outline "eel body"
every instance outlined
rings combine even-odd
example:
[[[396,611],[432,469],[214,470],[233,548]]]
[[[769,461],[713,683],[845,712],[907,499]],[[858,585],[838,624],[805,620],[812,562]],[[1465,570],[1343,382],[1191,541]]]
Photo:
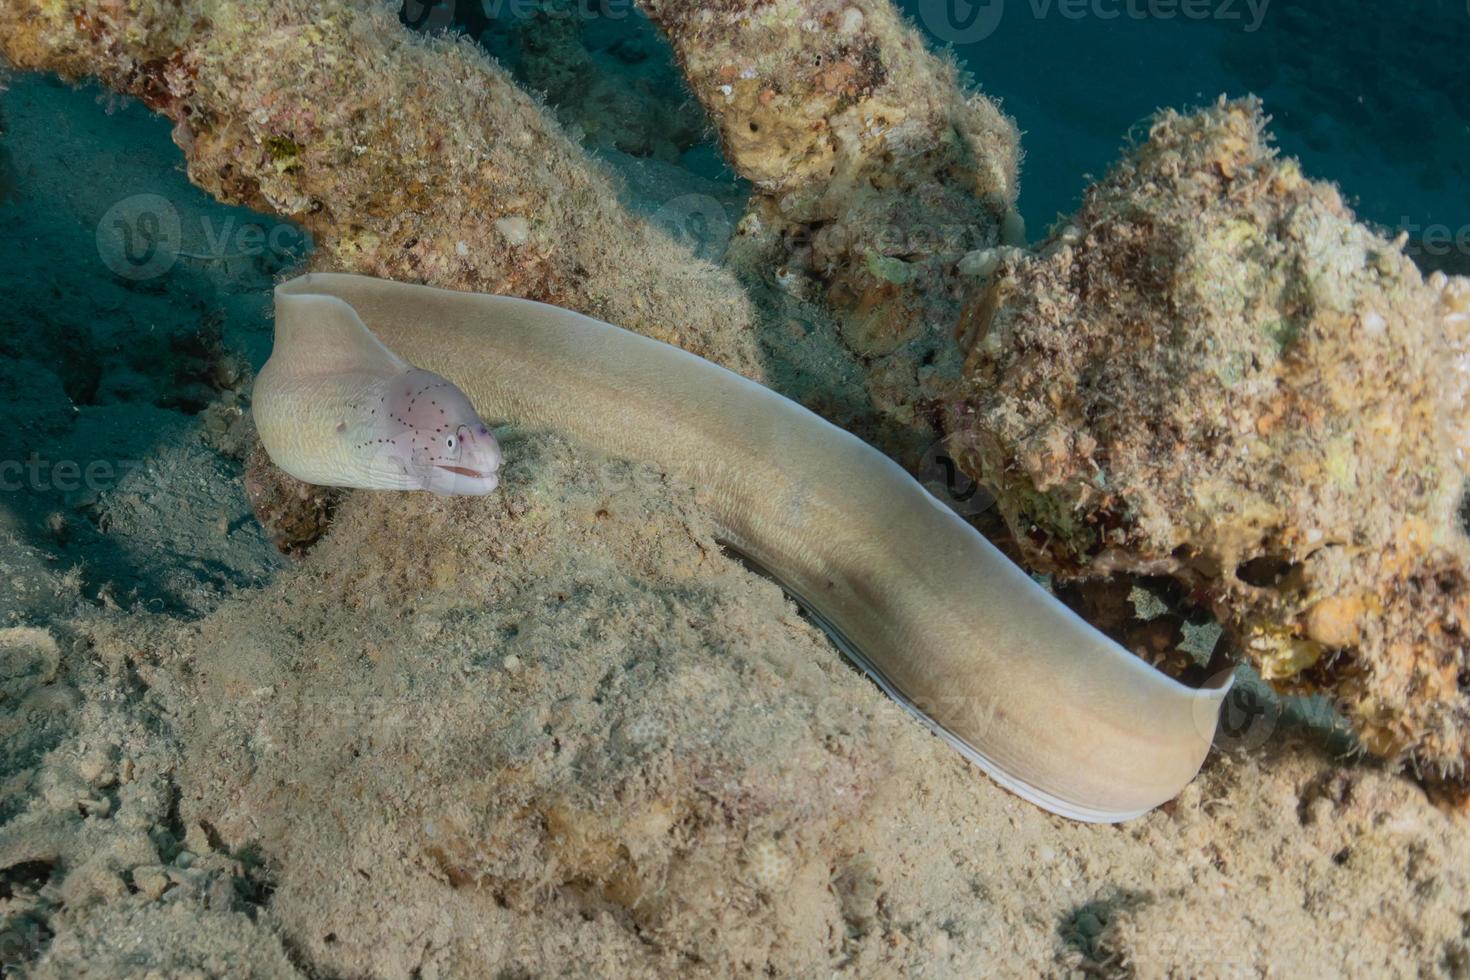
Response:
[[[484,417],[518,426],[551,428],[610,455],[651,461],[700,489],[727,544],[770,573],[829,629],[843,651],[891,695],[1001,785],[1049,811],[1077,820],[1112,823],[1137,816],[1172,798],[1195,776],[1210,748],[1229,675],[1200,690],[1187,687],[1147,665],[1088,625],[881,452],[777,393],[683,350],[558,307],[510,297],[464,293],[345,274],[313,273],[278,286],[276,348],[257,382],[254,411],[263,442],[277,463],[320,460],[311,482],[356,486],[342,450],[342,407],[321,380],[301,383],[300,359],[322,357],[322,336],[336,345],[357,329],[407,362],[454,381]],[[342,300],[326,316],[314,296]]]

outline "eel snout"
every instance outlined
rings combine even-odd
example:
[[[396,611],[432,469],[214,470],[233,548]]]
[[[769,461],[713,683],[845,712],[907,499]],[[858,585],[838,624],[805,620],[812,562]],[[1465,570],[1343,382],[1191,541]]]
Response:
[[[315,294],[293,295],[277,291],[277,336],[272,354],[256,380],[254,414],[261,440],[277,466],[307,483],[364,489],[421,490],[443,495],[485,495],[496,489],[503,454],[495,437],[463,390],[443,375],[414,366],[384,345],[367,327],[353,307],[339,298]]]
[[[376,442],[369,440],[365,444],[388,456],[391,463],[417,482],[419,489],[446,496],[475,496],[487,494],[496,488],[503,454],[493,433],[479,417],[468,397],[455,384],[432,372],[413,368],[387,380],[380,410],[376,410],[382,433]]]

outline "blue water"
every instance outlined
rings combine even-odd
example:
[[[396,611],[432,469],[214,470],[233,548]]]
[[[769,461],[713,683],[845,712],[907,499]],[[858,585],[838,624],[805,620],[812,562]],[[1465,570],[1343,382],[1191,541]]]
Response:
[[[1420,238],[1450,237],[1470,226],[1470,7],[1468,0],[1410,0],[1391,7],[1364,0],[902,0],[898,4],[934,47],[956,58],[976,87],[999,100],[1023,131],[1021,206],[1033,238],[1075,207],[1086,183],[1107,171],[1131,136],[1145,134],[1144,122],[1159,108],[1190,109],[1226,97],[1261,96],[1281,152],[1299,158],[1310,177],[1337,182],[1364,220]],[[595,76],[654,91],[667,113],[684,100],[668,47],[637,13],[589,18],[581,38],[590,56],[590,72],[579,73],[578,85],[593,85]],[[422,27],[456,28],[469,33],[534,89],[540,78],[529,64],[541,34],[513,17],[513,5],[501,5],[499,17],[464,15],[472,6],[417,4],[404,9]],[[731,182],[712,139],[681,140],[678,164],[701,178]],[[548,101],[559,110],[582,97],[578,90],[547,92]],[[595,153],[604,140],[588,139]]]
[[[1089,175],[1100,175],[1111,165],[1130,130],[1160,107],[1184,108],[1253,93],[1263,98],[1282,152],[1300,158],[1308,175],[1337,182],[1365,219],[1400,230],[1462,229],[1470,220],[1470,10],[1464,0],[1414,0],[1392,4],[1335,0],[994,0],[902,0],[902,8],[938,44],[947,44],[983,90],[999,99],[1025,132],[1021,206],[1034,234],[1061,213],[1073,211]]]

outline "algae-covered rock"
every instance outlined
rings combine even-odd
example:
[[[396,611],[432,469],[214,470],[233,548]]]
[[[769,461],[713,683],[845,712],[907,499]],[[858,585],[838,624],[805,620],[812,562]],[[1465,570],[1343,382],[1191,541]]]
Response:
[[[817,303],[835,320],[834,342],[860,364],[874,408],[889,426],[914,432],[909,445],[888,435],[883,446],[911,463],[936,434],[934,404],[960,367],[948,327],[958,315],[963,257],[1024,236],[1016,204],[1020,134],[992,99],[969,89],[951,59],[927,49],[924,39],[887,0],[742,0],[714,5],[645,0],[640,4],[669,39],[687,79],[718,129],[730,165],[754,185],[746,215],[738,224],[727,261],[750,284],[793,296],[785,309],[804,322],[824,323],[799,309],[801,300]]]
[[[1412,756],[1441,776],[1460,776],[1469,757],[1466,626],[1470,621],[1467,542],[1458,516],[1464,483],[1466,314],[1470,283],[1438,276],[1426,282],[1401,247],[1358,223],[1333,186],[1309,180],[1269,148],[1259,105],[1242,100],[1193,114],[1161,113],[1147,136],[1105,180],[1088,190],[1081,210],[1034,254],[1008,255],[993,286],[971,303],[962,333],[968,348],[966,396],[951,407],[952,444],[967,470],[996,490],[998,504],[1030,559],[1071,576],[1171,573],[1220,614],[1248,659],[1281,689],[1332,693],[1370,750],[1389,757]]]
[[[257,440],[252,446],[245,461],[244,485],[252,510],[267,536],[279,551],[299,558],[326,533],[344,493],[341,489],[307,484],[292,477],[274,466],[264,448]]]
[[[613,184],[534,99],[467,40],[405,31],[389,6],[340,0],[249,1],[233,4],[24,0],[0,6],[0,53],[17,68],[53,71],[68,77],[93,76],[172,118],[191,181],[221,200],[293,218],[312,234],[319,266],[462,289],[522,295],[577,309],[700,353],[751,376],[761,372],[749,329],[753,315],[733,276],[706,263],[619,205]]]

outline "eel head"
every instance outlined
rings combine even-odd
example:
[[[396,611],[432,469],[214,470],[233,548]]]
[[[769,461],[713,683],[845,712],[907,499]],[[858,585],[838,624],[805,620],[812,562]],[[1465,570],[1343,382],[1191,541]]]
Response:
[[[412,368],[382,380],[375,399],[368,399],[366,426],[351,435],[358,450],[375,455],[371,470],[397,472],[403,477],[401,488],[426,490],[441,495],[485,495],[496,489],[502,454],[495,436],[480,418],[469,399],[456,385],[439,375],[426,370]]]

